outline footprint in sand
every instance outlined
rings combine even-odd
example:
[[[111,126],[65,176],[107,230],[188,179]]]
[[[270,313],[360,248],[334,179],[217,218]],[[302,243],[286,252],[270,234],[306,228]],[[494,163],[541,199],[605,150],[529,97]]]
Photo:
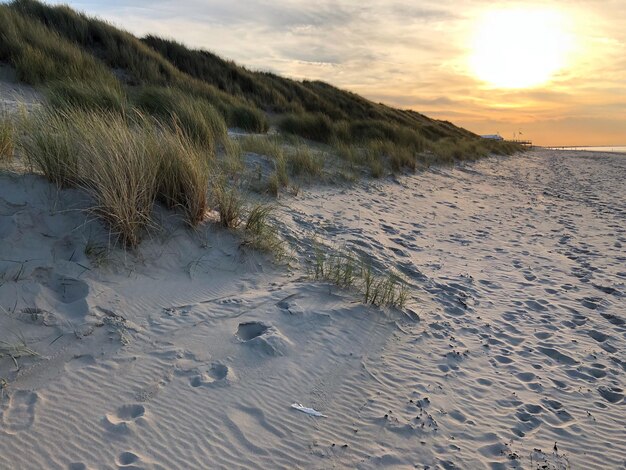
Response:
[[[269,330],[268,326],[262,323],[258,322],[248,322],[239,324],[237,332],[237,337],[244,342],[249,341],[264,334]]]
[[[214,363],[208,371],[195,376],[190,379],[190,385],[195,388],[205,386],[215,385],[228,383],[234,379],[234,375],[229,367],[220,363]]]
[[[235,337],[242,343],[268,356],[284,356],[291,346],[290,340],[283,335],[276,327],[259,322],[254,321],[239,324]]]
[[[73,463],[70,463],[68,467],[68,470],[89,470],[90,468],[85,464],[81,462],[77,462]]]
[[[616,404],[624,400],[624,392],[622,389],[615,387],[610,388],[605,386],[598,387],[598,391],[603,398],[612,404]]]
[[[118,458],[116,459],[116,463],[119,469],[140,469],[145,467],[142,464],[142,460],[140,456],[132,452],[127,451],[119,454]]]
[[[109,431],[117,433],[125,433],[130,432],[134,424],[142,420],[146,412],[145,406],[136,404],[138,405],[124,405],[117,409],[115,412],[107,414],[103,419],[105,426]]]
[[[0,420],[3,424],[3,429],[11,434],[27,430],[33,424],[35,417],[35,408],[38,400],[38,396],[35,392],[18,390],[11,394],[8,398],[8,402],[4,408],[0,412]]]

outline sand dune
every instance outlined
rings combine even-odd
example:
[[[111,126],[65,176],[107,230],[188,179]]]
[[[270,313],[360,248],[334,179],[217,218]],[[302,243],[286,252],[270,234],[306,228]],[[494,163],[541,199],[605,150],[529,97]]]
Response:
[[[625,377],[626,198],[624,193],[625,157],[541,151],[519,157],[497,158],[349,188],[315,188],[280,204],[285,236],[295,244],[295,253],[306,254],[316,240],[370,255],[379,265],[394,266],[411,282],[412,296],[406,312],[383,311],[363,306],[353,294],[310,281],[301,267],[274,266],[265,257],[240,250],[236,236],[209,226],[191,235],[176,217],[166,218],[165,226],[132,255],[116,250],[104,257],[108,233],[96,220],[85,220],[85,202],[77,191],[57,192],[37,176],[0,176],[0,340],[16,345],[23,341],[40,356],[11,358],[0,358],[0,376],[7,380],[0,403],[0,468],[490,468],[620,468],[626,466]],[[291,408],[292,402],[316,409],[328,417],[314,418]]]

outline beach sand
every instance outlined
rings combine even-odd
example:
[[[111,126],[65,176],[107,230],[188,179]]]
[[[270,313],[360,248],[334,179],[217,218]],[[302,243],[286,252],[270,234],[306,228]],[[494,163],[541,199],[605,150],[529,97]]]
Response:
[[[381,266],[396,267],[411,284],[411,298],[404,312],[365,307],[353,293],[309,280],[302,263],[272,264],[267,257],[240,249],[237,236],[209,225],[191,234],[172,213],[159,213],[165,228],[152,234],[136,253],[106,252],[107,230],[83,211],[88,203],[77,190],[57,191],[39,176],[0,174],[0,341],[13,345],[17,364],[9,357],[0,358],[0,377],[6,380],[0,400],[0,469],[201,468],[620,468],[626,467],[626,308],[626,158],[613,155],[534,150],[522,156],[490,158],[452,168],[438,168],[414,175],[342,187],[312,188],[280,201],[281,230],[300,259],[319,242],[365,254]],[[316,409],[327,417],[313,417],[292,408],[292,402]],[[38,354],[33,358],[21,343]]]

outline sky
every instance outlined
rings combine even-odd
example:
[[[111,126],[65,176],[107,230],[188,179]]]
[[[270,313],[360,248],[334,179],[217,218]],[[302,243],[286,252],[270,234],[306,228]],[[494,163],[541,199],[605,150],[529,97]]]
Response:
[[[369,99],[405,109],[413,109],[434,118],[448,120],[479,134],[500,133],[503,137],[529,139],[539,145],[626,145],[626,0],[583,0],[528,2],[473,0],[172,0],[62,0],[74,8],[102,18],[137,35],[154,34],[175,40],[194,48],[207,49],[254,70],[270,71],[296,79],[319,79],[363,95]]]

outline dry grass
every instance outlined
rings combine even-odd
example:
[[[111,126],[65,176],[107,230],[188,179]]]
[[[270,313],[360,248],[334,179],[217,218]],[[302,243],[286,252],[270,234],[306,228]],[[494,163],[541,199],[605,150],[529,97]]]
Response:
[[[274,257],[280,259],[284,254],[284,244],[278,235],[278,232],[271,218],[274,211],[274,207],[266,204],[256,204],[249,212],[246,220],[243,245],[261,251],[272,253]]]
[[[220,225],[225,228],[236,228],[241,224],[244,210],[244,199],[237,187],[233,185],[229,186],[224,180],[214,186],[213,191],[213,202],[219,214]]]
[[[289,177],[287,169],[287,157],[279,139],[274,137],[256,136],[249,136],[241,140],[241,147],[244,151],[264,156],[271,158],[274,166],[274,170],[268,179],[265,190],[269,194],[275,197],[279,195],[281,189],[285,187],[289,184]]]
[[[136,111],[125,116],[111,111],[91,111],[73,108],[63,111],[49,111],[36,112],[23,119],[19,144],[28,161],[51,181],[60,187],[77,186],[86,190],[94,202],[93,212],[107,222],[113,233],[118,235],[125,245],[133,248],[138,245],[145,230],[153,224],[152,215],[154,201],[159,198],[170,207],[182,210],[189,225],[196,226],[205,218],[212,161],[211,153],[179,129],[161,123]]]
[[[288,161],[291,172],[296,176],[305,176],[311,178],[313,178],[321,176],[324,164],[320,156],[313,153],[309,147],[304,144],[301,144],[296,146],[294,150],[288,153]]]
[[[151,215],[159,184],[160,155],[153,151],[161,144],[162,138],[149,120],[142,115],[136,114],[130,122],[116,114],[97,114],[75,112],[74,121],[81,135],[81,157],[79,175],[80,184],[92,196],[95,206],[92,211],[108,223],[112,231],[129,247],[137,247],[140,241],[143,231],[152,224]]]
[[[0,161],[9,161],[13,158],[14,148],[14,125],[10,118],[6,116],[0,116]]]
[[[370,262],[363,260],[356,254],[344,252],[329,252],[317,246],[312,268],[312,274],[315,279],[330,282],[342,288],[356,289],[362,296],[365,303],[376,306],[385,306],[399,308],[403,308],[407,302],[409,293],[407,284],[399,275],[391,271],[381,272],[375,271]]]
[[[205,100],[198,98],[174,88],[158,87],[143,87],[138,93],[135,100],[139,108],[160,118],[169,124],[173,129],[177,128],[182,130],[186,136],[192,139],[198,144],[213,150],[216,144],[227,142],[227,129],[223,118],[217,110]]]
[[[195,227],[204,220],[208,206],[207,196],[211,175],[211,163],[205,150],[190,140],[181,132],[169,132],[162,130],[159,134],[159,140],[153,143],[157,146],[151,151],[158,155],[160,164],[157,174],[157,189],[159,198],[164,201],[169,208],[181,209],[185,215],[185,220],[190,226]]]
[[[11,358],[15,365],[17,370],[20,370],[18,359],[22,357],[38,357],[39,355],[36,351],[29,347],[25,338],[20,334],[16,334],[16,341],[11,343],[6,341],[0,341],[0,359],[6,357]]]
[[[17,143],[22,155],[31,168],[39,171],[50,181],[59,188],[75,186],[79,175],[78,168],[78,157],[79,151],[78,146],[80,139],[76,123],[72,121],[75,113],[69,112],[44,110],[23,117],[20,121],[20,130]]]
[[[254,153],[272,158],[278,160],[284,158],[284,152],[279,140],[273,137],[257,136],[248,136],[241,140],[241,147],[244,151]]]
[[[222,172],[233,179],[242,174],[245,169],[245,163],[243,157],[243,150],[239,142],[230,138],[226,138],[222,144],[223,152],[221,163]]]

